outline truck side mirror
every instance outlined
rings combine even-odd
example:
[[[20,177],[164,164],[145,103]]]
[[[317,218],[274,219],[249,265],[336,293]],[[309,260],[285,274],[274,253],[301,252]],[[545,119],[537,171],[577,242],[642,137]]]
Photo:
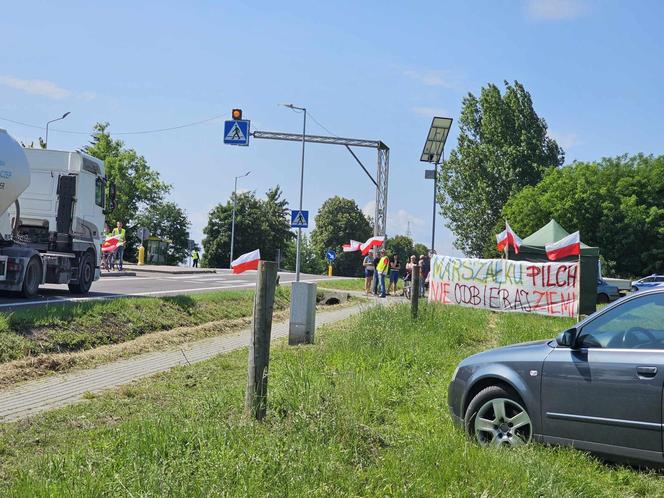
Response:
[[[116,185],[115,183],[112,179],[109,184],[109,211],[114,211],[116,207]]]

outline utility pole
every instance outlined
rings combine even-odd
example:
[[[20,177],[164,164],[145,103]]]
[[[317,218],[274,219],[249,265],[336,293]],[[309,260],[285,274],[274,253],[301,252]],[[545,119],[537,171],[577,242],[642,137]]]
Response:
[[[306,122],[307,110],[303,107],[298,107],[292,104],[284,104],[284,106],[290,108],[291,110],[295,110],[303,112],[303,122],[302,143],[301,166],[300,184],[299,203],[299,210],[302,211],[303,207],[303,181],[304,177],[305,155],[306,131]],[[302,228],[298,227],[296,246],[296,282],[300,282],[301,243]]]
[[[230,254],[229,267],[230,269],[233,260],[234,250],[234,243],[235,223],[236,211],[237,189],[237,182],[238,178],[246,177],[252,172],[249,171],[243,175],[235,176],[234,179],[233,207],[232,216],[232,226],[231,241]]]

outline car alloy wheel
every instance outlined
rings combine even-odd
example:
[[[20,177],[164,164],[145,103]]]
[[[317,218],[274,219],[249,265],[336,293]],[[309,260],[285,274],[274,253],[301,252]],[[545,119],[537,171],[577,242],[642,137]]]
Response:
[[[498,386],[491,386],[479,392],[469,405],[465,420],[467,432],[482,446],[519,446],[530,442],[532,437],[532,423],[527,411],[516,398],[513,394]]]

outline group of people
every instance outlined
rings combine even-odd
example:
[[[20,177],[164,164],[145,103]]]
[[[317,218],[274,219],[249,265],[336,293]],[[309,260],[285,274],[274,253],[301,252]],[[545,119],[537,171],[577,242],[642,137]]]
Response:
[[[102,268],[110,272],[111,271],[116,269],[116,262],[118,271],[123,271],[123,260],[126,237],[126,231],[121,221],[118,221],[115,228],[111,231],[109,226],[105,224],[104,231],[104,241],[114,238],[117,238],[117,242],[114,249],[109,251],[103,252],[102,261]]]
[[[401,262],[396,254],[389,256],[384,247],[379,250],[374,249],[373,254],[370,253],[366,255],[363,261],[363,265],[365,278],[365,292],[367,295],[371,293],[384,298],[388,295],[397,295],[398,289],[398,285],[401,269]],[[416,255],[412,255],[409,259],[405,266],[404,279],[404,285],[411,285],[413,267],[418,265],[420,269],[419,290],[419,295],[424,297],[427,279],[430,269],[430,261],[428,257],[424,255],[419,255],[419,261]],[[386,279],[388,284],[386,289]]]

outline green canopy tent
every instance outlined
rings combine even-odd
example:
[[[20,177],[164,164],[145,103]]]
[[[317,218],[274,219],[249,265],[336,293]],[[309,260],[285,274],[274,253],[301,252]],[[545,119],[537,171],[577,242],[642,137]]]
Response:
[[[518,254],[510,253],[509,257],[514,260],[538,262],[548,262],[545,249],[545,245],[557,242],[570,234],[552,218],[550,222],[523,240]],[[596,311],[599,248],[588,246],[581,242],[581,270],[580,313],[588,315]],[[576,261],[578,256],[572,256],[559,261]]]

